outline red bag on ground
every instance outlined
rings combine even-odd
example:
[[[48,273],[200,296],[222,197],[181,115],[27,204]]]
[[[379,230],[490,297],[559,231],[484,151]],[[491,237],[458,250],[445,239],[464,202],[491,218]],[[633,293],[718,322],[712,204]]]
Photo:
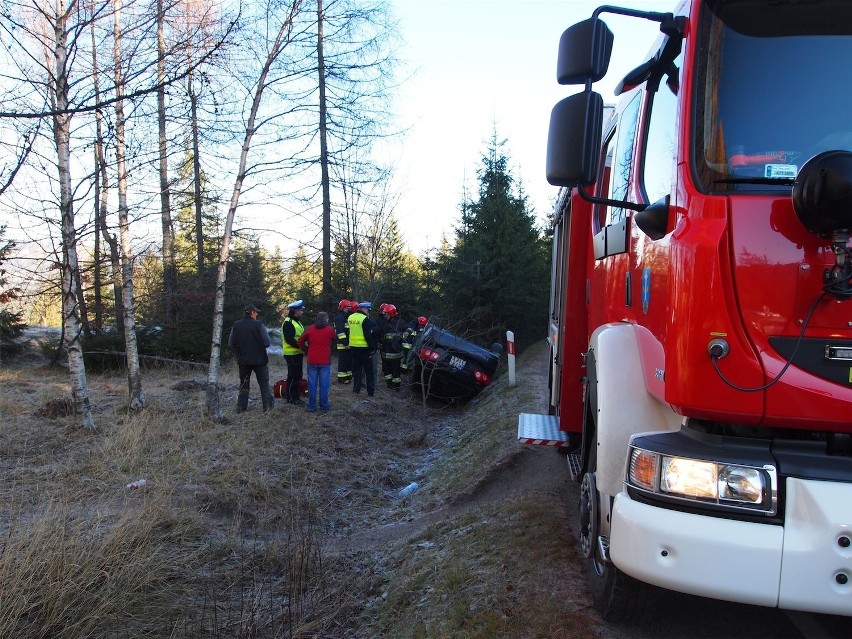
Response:
[[[275,382],[273,386],[273,396],[276,398],[283,398],[287,397],[288,380],[284,379]],[[306,379],[299,379],[299,385],[300,395],[307,396],[308,390],[308,384]]]

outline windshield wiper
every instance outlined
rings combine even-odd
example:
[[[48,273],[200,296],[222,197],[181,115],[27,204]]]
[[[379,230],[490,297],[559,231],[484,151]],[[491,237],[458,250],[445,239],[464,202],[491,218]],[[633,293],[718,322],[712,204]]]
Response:
[[[721,184],[751,184],[760,185],[764,184],[771,185],[786,185],[791,186],[795,183],[793,178],[768,178],[755,177],[751,178],[727,178],[714,180],[714,183]]]

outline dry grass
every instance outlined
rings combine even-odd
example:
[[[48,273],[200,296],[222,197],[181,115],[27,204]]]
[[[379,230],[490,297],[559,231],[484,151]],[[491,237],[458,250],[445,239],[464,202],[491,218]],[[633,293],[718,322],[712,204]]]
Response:
[[[176,521],[163,501],[151,499],[118,515],[101,512],[75,513],[72,502],[45,504],[35,512],[18,510],[4,525],[4,540],[0,562],[0,637],[53,637],[60,638],[125,636],[125,632],[138,636],[161,636],[163,621],[157,612],[168,607],[170,584],[190,567],[193,560],[192,552],[180,546],[188,531],[185,522]],[[114,630],[117,622],[126,628],[122,631]]]
[[[426,510],[440,509],[429,525],[394,547],[381,561],[381,578],[374,586],[374,597],[365,613],[366,634],[353,636],[390,637],[401,639],[452,638],[518,638],[589,639],[600,636],[600,619],[589,607],[582,565],[568,530],[566,505],[557,491],[547,494],[538,482],[546,473],[559,474],[566,463],[552,450],[530,450],[519,447],[515,439],[519,412],[537,412],[543,409],[545,386],[542,348],[532,348],[518,361],[521,381],[512,388],[505,377],[450,421],[453,427],[445,432],[442,454],[433,461],[429,473],[429,489],[418,502]],[[546,458],[546,468],[536,465]]]
[[[565,609],[557,604],[542,626],[512,615],[513,605],[528,606],[531,588],[521,586],[567,547],[559,522],[523,510],[514,500],[476,504],[479,488],[519,454],[514,437],[518,411],[538,409],[539,393],[526,387],[509,388],[503,379],[467,407],[445,407],[380,388],[374,398],[351,394],[349,386],[333,386],[330,412],[311,414],[279,401],[272,413],[261,413],[255,387],[249,412],[235,415],[236,370],[223,370],[223,405],[229,406],[227,423],[214,423],[203,416],[204,390],[176,390],[177,383],[192,381],[193,372],[147,371],[144,382],[149,407],[140,415],[127,416],[124,378],[106,376],[90,380],[97,432],[76,430],[73,417],[36,412],[68,393],[63,371],[28,367],[0,369],[0,469],[0,637],[237,637],[584,637],[593,635],[552,633]],[[535,555],[517,553],[519,536],[541,535]],[[413,497],[397,499],[398,490],[413,480],[423,486]],[[283,362],[272,363],[273,378],[284,370]],[[126,486],[142,478],[146,484],[136,490]],[[547,578],[558,582],[560,570]]]
[[[173,390],[193,373],[163,370],[145,373],[148,408],[140,415],[127,415],[124,378],[107,376],[89,380],[98,432],[81,431],[65,412],[66,378],[62,371],[43,368],[0,368],[0,459],[1,483],[0,637],[271,637],[340,636],[352,610],[360,607],[353,584],[362,570],[335,541],[374,524],[393,520],[394,494],[416,472],[418,449],[405,441],[423,429],[416,418],[423,410],[409,395],[380,391],[371,399],[351,394],[349,386],[333,388],[333,411],[313,415],[279,402],[271,413],[263,414],[254,401],[248,413],[236,415],[230,407],[227,423],[217,424],[203,417],[203,390]],[[236,396],[236,372],[225,369],[223,403],[233,407]],[[127,486],[142,478],[145,484],[136,490]]]

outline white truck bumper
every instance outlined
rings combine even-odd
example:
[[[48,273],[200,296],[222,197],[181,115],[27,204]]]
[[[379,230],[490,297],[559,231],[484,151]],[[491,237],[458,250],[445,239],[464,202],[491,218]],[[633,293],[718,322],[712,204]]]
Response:
[[[674,511],[637,502],[624,492],[616,496],[613,507],[609,556],[618,568],[639,580],[686,593],[743,603],[830,614],[852,615],[852,485],[819,481],[787,479],[785,526],[751,523]]]

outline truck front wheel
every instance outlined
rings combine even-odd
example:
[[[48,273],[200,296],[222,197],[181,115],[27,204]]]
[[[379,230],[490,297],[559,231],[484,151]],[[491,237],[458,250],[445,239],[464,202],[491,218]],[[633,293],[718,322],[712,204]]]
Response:
[[[595,489],[594,456],[590,462],[590,472],[585,473],[581,482],[578,511],[580,527],[579,534],[581,550],[585,560],[589,590],[596,608],[605,620],[618,623],[633,620],[640,616],[643,609],[646,593],[646,586],[621,571],[605,557],[600,540],[600,493]],[[592,442],[593,452],[596,447],[596,442]]]

